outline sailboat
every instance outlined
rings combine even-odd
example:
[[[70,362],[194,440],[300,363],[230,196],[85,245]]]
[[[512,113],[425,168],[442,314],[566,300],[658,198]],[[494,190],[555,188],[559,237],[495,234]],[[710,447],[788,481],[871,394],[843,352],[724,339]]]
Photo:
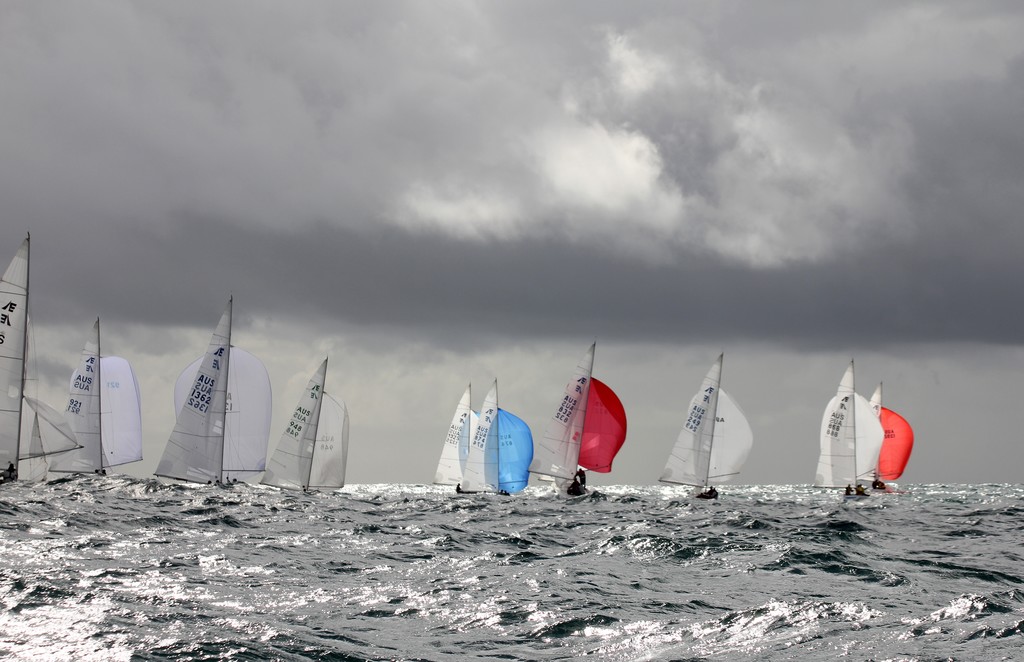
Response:
[[[77,439],[61,414],[45,403],[28,395],[29,371],[27,357],[30,351],[28,339],[29,319],[29,280],[30,236],[26,238],[0,280],[0,471],[4,480],[44,478],[46,467],[44,457],[78,448]],[[22,460],[26,461],[25,471],[19,466]]]
[[[823,415],[820,439],[820,454],[814,485],[829,487],[857,486],[859,480],[872,475],[883,439],[882,426],[872,412],[867,400],[855,392],[854,365],[852,359],[842,378],[836,395],[830,400]]]
[[[230,299],[204,356],[183,372],[175,386],[176,422],[155,472],[156,476],[200,483],[218,484],[238,481],[265,469],[271,410],[271,394],[269,378],[262,363],[249,353],[231,346],[232,303]]]
[[[466,389],[457,406],[448,430],[438,463],[433,483],[443,485],[461,485],[469,449],[469,438],[476,425],[476,417],[471,410],[471,383]]]
[[[324,391],[328,361],[326,357],[320,366],[310,379],[282,436],[262,478],[261,483],[289,489],[336,489],[344,486],[348,446],[349,421],[347,407]]]
[[[610,472],[612,461],[625,441],[627,422],[621,402],[611,389],[592,377],[592,373],[596,342],[589,348],[577,366],[574,374],[567,384],[558,407],[547,426],[529,468],[530,472],[544,478],[551,479],[564,491],[577,476],[579,467],[600,472]]]
[[[54,458],[49,467],[52,472],[72,472],[105,474],[107,468],[142,460],[141,406],[138,382],[129,362],[118,356],[100,356],[100,323],[98,318],[83,348],[79,365],[72,376],[65,416],[82,447]]]
[[[663,482],[701,487],[699,498],[717,498],[718,494],[711,483],[728,481],[739,473],[752,447],[753,435],[746,417],[731,397],[720,387],[724,355],[721,354],[705,376],[700,388],[691,401],[686,421],[672,450],[659,480]]]
[[[482,404],[469,445],[461,480],[458,492],[495,492],[503,494],[514,494],[526,488],[529,477],[528,469],[533,456],[533,437],[528,425],[519,417],[499,407],[496,379]],[[463,424],[468,424],[472,418],[466,418]]]
[[[914,431],[904,417],[882,405],[883,386],[880,382],[870,401],[872,411],[881,423],[884,433],[882,446],[878,458],[874,481],[872,487],[879,490],[892,491],[883,481],[897,480],[902,475],[909,460],[914,445]]]

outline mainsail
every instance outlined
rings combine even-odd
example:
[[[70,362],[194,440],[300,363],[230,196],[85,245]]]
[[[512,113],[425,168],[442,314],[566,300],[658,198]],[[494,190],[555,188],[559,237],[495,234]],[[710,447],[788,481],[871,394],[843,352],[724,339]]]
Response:
[[[726,482],[739,472],[752,446],[753,435],[746,417],[736,404],[720,386],[724,355],[720,355],[705,377],[698,392],[691,401],[686,421],[659,480],[663,482],[707,487],[712,482]]]
[[[232,303],[230,299],[212,337],[207,351],[202,360],[184,404],[179,407],[175,425],[155,472],[157,476],[202,483],[221,482],[224,478],[224,455],[227,378],[229,368]]]
[[[27,330],[27,315],[29,272],[29,239],[26,237],[0,281],[0,470],[18,461],[23,412],[23,401],[25,377],[25,357]]]
[[[574,375],[567,384],[561,401],[553,416],[549,421],[544,434],[537,446],[529,470],[532,473],[564,480],[572,480],[577,470],[590,386],[596,343],[591,345],[584,356],[578,364]]]
[[[326,358],[309,381],[268,465],[261,483],[291,489],[336,488],[344,485],[348,435],[348,415],[344,405],[325,393],[324,387],[328,362]]]
[[[840,383],[836,396],[832,398],[825,410],[822,421],[820,441],[820,455],[815,480],[817,486],[839,487],[856,484],[858,479],[869,476],[873,473],[883,439],[882,427],[872,411],[869,402],[855,392],[854,365],[852,359]]]
[[[26,387],[30,377],[27,359],[30,353],[28,341],[29,315],[29,270],[30,238],[26,237],[0,281],[0,471],[13,463],[17,469],[20,460],[29,460],[24,470],[18,469],[20,479],[44,478],[46,470],[45,456],[69,451],[78,447],[75,435],[61,414],[48,405],[28,395],[33,390]]]

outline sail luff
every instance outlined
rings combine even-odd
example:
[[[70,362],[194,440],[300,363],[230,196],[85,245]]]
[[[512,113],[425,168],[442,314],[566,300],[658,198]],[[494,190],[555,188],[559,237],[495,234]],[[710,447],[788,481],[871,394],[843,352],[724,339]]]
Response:
[[[321,395],[315,404],[315,411],[313,415],[311,429],[312,433],[310,436],[311,440],[310,455],[305,477],[305,483],[308,487],[311,481],[314,463],[316,458],[317,442],[317,436],[322,408],[323,396]],[[328,363],[328,357],[325,357],[323,364],[323,380],[321,384],[321,393],[323,393],[325,388]]]

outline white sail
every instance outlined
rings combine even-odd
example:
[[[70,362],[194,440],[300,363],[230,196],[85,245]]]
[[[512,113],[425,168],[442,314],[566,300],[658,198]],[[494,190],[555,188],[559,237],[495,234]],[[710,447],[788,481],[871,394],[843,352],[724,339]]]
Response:
[[[691,400],[686,420],[659,480],[665,482],[702,486],[707,485],[713,447],[723,356],[720,355],[705,377],[698,391]]]
[[[328,361],[325,359],[309,380],[268,464],[261,483],[291,489],[306,489],[310,487],[310,479],[314,449],[316,443]]]
[[[65,410],[65,416],[81,447],[54,459],[50,464],[50,470],[57,472],[97,472],[103,469],[103,458],[101,418],[101,375],[100,352],[100,326],[97,318],[83,348],[79,364],[72,376],[69,388],[69,396]]]
[[[223,482],[250,477],[264,470],[269,442],[272,407],[272,390],[268,372],[262,361],[247,351],[237,347],[231,347],[227,383],[225,427],[223,457]],[[198,359],[182,371],[175,385],[175,404],[179,409],[189,394],[202,359]]]
[[[872,413],[878,418],[881,414],[883,391],[883,386],[881,381],[876,388],[869,402]]]
[[[708,483],[730,482],[740,472],[752,448],[753,442],[753,433],[747,418],[738,405],[724,389],[720,389],[719,393],[713,446],[709,466]]]
[[[75,434],[62,413],[44,402],[25,395],[25,421],[30,415],[35,422],[30,426],[23,426],[23,434],[21,460],[63,453],[79,448]]]
[[[103,356],[100,361],[101,371],[101,419],[103,458],[103,467],[112,467],[142,460],[142,451],[141,397],[138,381],[130,363],[124,358],[117,356]]]
[[[344,487],[345,481],[349,436],[349,415],[346,405],[325,392],[322,404],[319,423],[309,481],[310,488],[330,489]]]
[[[545,475],[564,480],[571,480],[577,471],[581,438],[585,417],[596,344],[591,345],[577,366],[574,376],[567,384],[559,406],[546,427],[544,435],[536,446],[533,458],[529,468],[530,473]]]
[[[24,388],[29,266],[29,239],[26,238],[15,255],[0,281],[0,469],[7,467],[9,463],[16,462],[19,456]]]
[[[833,487],[855,485],[858,479],[870,475],[873,471],[884,435],[881,425],[873,413],[869,401],[855,393],[854,365],[851,361],[840,383],[836,396],[831,399],[825,410],[822,421],[820,454],[814,485]]]
[[[498,466],[497,431],[498,406],[497,381],[495,380],[483,403],[471,442],[462,481],[463,492],[497,491],[497,472]]]
[[[212,337],[209,346],[183,403],[179,408],[175,425],[155,472],[157,476],[202,483],[221,482],[223,475],[227,384],[229,371],[232,304],[230,300]]]
[[[471,385],[468,385],[454,413],[442,450],[433,482],[437,484],[455,485],[461,483],[469,446],[469,439],[471,432]]]

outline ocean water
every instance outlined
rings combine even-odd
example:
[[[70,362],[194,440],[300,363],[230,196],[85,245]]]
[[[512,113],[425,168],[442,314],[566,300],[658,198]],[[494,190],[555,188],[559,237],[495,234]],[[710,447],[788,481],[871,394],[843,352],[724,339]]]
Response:
[[[547,660],[586,657],[596,660],[1024,660],[1024,563],[1024,486],[908,485],[905,492],[845,504],[837,493],[803,486],[723,486],[719,502],[692,501],[686,489],[669,487],[601,487],[572,500],[535,487],[517,496],[455,496],[449,488],[409,485],[355,485],[330,493],[298,494],[254,485],[184,486],[121,476],[86,476],[0,486],[0,657],[25,660]]]

